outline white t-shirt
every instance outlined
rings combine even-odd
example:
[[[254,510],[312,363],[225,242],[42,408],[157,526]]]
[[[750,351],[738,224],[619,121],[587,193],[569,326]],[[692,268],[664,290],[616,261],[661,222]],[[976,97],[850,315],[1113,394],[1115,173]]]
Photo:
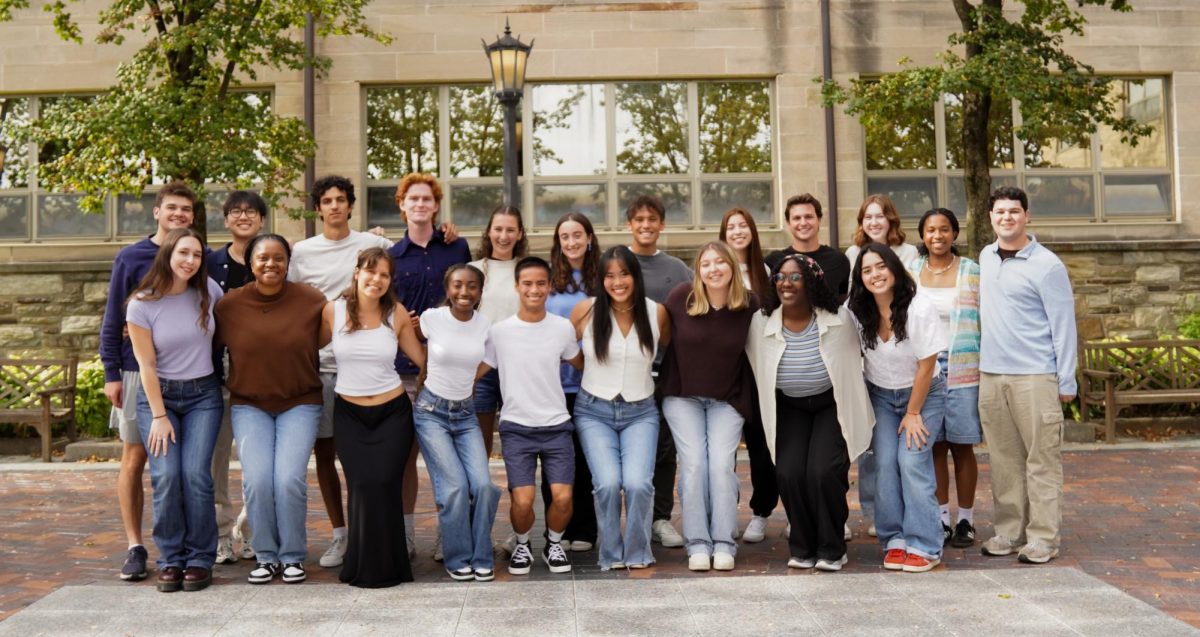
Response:
[[[500,384],[503,400],[501,420],[529,427],[547,427],[562,424],[570,419],[560,378],[560,361],[574,357],[580,351],[574,327],[567,319],[548,313],[541,321],[534,323],[524,321],[515,315],[491,326],[484,362],[499,370]]]
[[[919,361],[939,353],[948,348],[948,337],[942,326],[936,307],[923,296],[917,295],[912,301],[908,309],[906,325],[907,338],[897,344],[895,334],[887,341],[877,340],[875,347],[871,349],[864,348],[865,360],[864,368],[866,380],[883,389],[905,389],[913,386]],[[935,362],[932,378],[938,375],[938,366]]]
[[[516,314],[519,308],[519,301],[516,290],[515,270],[518,259],[505,260],[483,259],[468,263],[486,274],[479,309],[493,325]]]
[[[439,397],[450,400],[464,400],[471,397],[479,363],[484,359],[491,323],[480,312],[474,312],[470,321],[462,321],[454,317],[449,307],[443,306],[426,310],[420,317],[420,329],[428,342],[427,375],[425,386]]]
[[[898,245],[890,246],[901,262],[905,266],[919,257],[919,253],[915,245],[910,244],[905,243]],[[850,263],[851,268],[853,268],[857,258],[862,249],[856,245],[852,245],[845,250],[846,256]]]
[[[327,300],[333,300],[348,287],[351,281],[359,252],[367,248],[380,247],[386,250],[392,246],[393,242],[377,235],[351,230],[349,236],[337,241],[327,239],[322,233],[298,242],[293,246],[287,277],[289,281],[311,285],[323,293]],[[320,372],[325,373],[336,373],[336,365],[331,346],[319,350]]]
[[[950,322],[958,295],[958,287],[929,287],[920,285],[918,276],[918,295],[926,297],[935,307],[948,336],[951,331]]]

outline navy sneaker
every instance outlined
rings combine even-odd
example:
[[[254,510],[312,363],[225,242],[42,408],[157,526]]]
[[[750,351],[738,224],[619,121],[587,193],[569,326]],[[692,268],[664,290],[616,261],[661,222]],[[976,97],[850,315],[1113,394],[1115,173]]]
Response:
[[[125,581],[139,581],[147,578],[147,572],[146,568],[148,556],[147,550],[141,544],[128,549],[127,557],[121,571],[120,578]]]

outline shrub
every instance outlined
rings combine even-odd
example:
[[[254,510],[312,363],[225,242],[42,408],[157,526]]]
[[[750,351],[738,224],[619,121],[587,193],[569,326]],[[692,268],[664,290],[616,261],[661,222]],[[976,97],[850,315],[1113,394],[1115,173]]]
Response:
[[[1193,312],[1184,319],[1179,325],[1179,336],[1185,339],[1200,339],[1200,312]]]
[[[111,435],[109,428],[109,416],[111,405],[104,393],[104,373],[103,366],[98,356],[79,364],[76,387],[76,423],[80,435],[87,437],[107,437]]]

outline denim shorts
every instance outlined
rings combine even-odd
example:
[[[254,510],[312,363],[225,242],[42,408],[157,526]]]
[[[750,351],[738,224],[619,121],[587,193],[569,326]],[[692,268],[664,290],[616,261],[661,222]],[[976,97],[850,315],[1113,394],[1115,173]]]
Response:
[[[498,411],[503,402],[500,389],[500,381],[498,370],[492,369],[479,379],[474,385],[474,404],[476,413],[493,413]]]
[[[542,464],[543,479],[552,484],[574,484],[575,468],[575,448],[572,436],[574,425],[570,420],[558,425],[546,427],[530,427],[502,420],[499,427],[502,456],[505,464],[509,489],[535,485],[535,475],[539,458]]]
[[[982,443],[982,433],[979,412],[979,385],[961,387],[950,389],[948,383],[948,369],[946,353],[939,354],[940,377],[946,389],[946,403],[944,425],[935,442],[948,442],[954,444],[966,444],[975,445]]]

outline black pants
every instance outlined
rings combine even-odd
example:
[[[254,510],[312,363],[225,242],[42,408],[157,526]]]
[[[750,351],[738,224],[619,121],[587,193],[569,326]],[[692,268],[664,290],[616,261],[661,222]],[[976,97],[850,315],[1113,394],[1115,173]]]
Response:
[[[776,390],[777,417],[776,440],[776,471],[780,495],[791,526],[789,541],[790,556],[802,559],[815,557],[830,560],[839,560],[846,552],[844,528],[849,512],[846,498],[849,488],[848,473],[850,464],[846,444],[839,424],[832,389],[821,394],[802,398],[790,398]]]
[[[660,424],[658,435],[655,466],[652,481],[654,493],[653,521],[664,520],[670,520],[672,515],[675,492],[677,461],[676,449],[670,428],[662,411],[662,397],[656,393],[656,406],[658,411]]]
[[[578,432],[574,430],[572,437],[575,449],[575,472],[572,492],[573,506],[573,514],[564,532],[564,539],[590,542],[594,544],[597,540],[597,524],[594,503],[592,477],[579,439]],[[541,483],[541,491],[544,507],[545,520],[547,520],[552,497],[550,485],[543,472]],[[565,393],[568,413],[573,415],[577,393]]]
[[[765,518],[770,516],[779,500],[779,495],[776,477],[776,471],[764,434],[758,401],[754,400],[752,418],[745,422],[743,432],[749,458],[752,493],[749,504],[754,515]]]

